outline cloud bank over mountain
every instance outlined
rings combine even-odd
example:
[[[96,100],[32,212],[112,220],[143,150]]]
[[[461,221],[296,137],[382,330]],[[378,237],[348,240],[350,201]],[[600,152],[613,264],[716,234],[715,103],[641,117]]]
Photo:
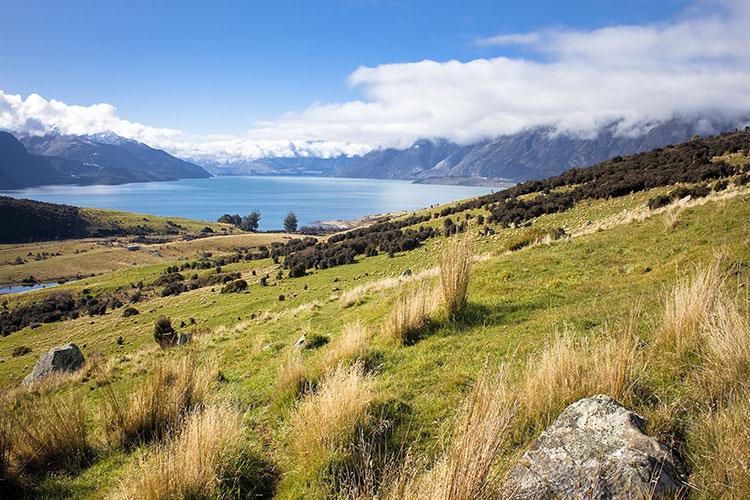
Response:
[[[303,111],[291,112],[271,120],[255,123],[243,134],[215,136],[189,136],[176,129],[157,128],[119,118],[113,105],[75,106],[33,94],[25,98],[0,92],[0,128],[37,134],[53,131],[70,134],[90,134],[110,131],[189,158],[228,161],[265,157],[358,155],[379,147],[407,147],[418,139],[444,138],[463,145],[540,126],[551,127],[554,133],[593,138],[603,126],[617,122],[617,133],[633,137],[676,115],[714,117],[740,121],[750,113],[750,29],[750,4],[742,0],[705,0],[694,3],[676,19],[664,23],[639,26],[613,26],[587,31],[547,29],[526,33],[507,33],[475,41],[486,50],[513,52],[513,57],[484,58],[467,61],[425,61],[357,68],[349,77],[348,84],[361,92],[362,99],[340,103],[315,103]]]

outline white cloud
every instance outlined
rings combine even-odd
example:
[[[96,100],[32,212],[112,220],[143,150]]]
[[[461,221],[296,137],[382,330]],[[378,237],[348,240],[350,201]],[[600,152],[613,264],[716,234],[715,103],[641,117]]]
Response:
[[[68,133],[88,133],[106,130],[143,141],[184,156],[224,161],[271,156],[361,154],[372,148],[390,146],[406,147],[418,138],[445,138],[465,144],[538,126],[551,126],[555,132],[593,137],[602,126],[617,122],[621,134],[635,134],[676,115],[699,115],[736,121],[750,114],[750,23],[750,4],[743,0],[698,0],[677,19],[667,23],[639,26],[613,26],[587,31],[545,29],[528,33],[502,34],[476,42],[497,50],[519,45],[529,57],[498,57],[465,61],[425,61],[356,68],[347,83],[362,92],[362,99],[343,103],[315,103],[304,111],[287,113],[273,120],[255,123],[246,133],[228,136],[188,137],[174,130],[153,128],[117,118],[115,107],[105,104],[86,107],[71,106],[32,95],[25,99],[0,93],[0,128],[46,131],[53,128]]]

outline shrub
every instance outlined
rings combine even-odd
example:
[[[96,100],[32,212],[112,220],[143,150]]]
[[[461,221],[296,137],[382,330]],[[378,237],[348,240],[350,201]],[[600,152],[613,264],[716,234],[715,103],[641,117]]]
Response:
[[[160,439],[178,424],[183,415],[204,405],[216,380],[216,367],[211,363],[199,365],[194,356],[188,356],[178,360],[157,365],[152,374],[144,380],[126,402],[111,389],[105,391],[105,420],[111,440],[123,446],[130,446],[140,443]]]
[[[14,348],[11,354],[14,357],[18,357],[22,356],[31,352],[33,350],[29,347],[24,345],[20,346],[18,346]]]
[[[313,333],[306,336],[305,342],[303,346],[306,349],[316,349],[321,347],[327,344],[330,340],[327,336],[317,333]]]
[[[180,294],[186,291],[186,286],[181,282],[177,281],[173,282],[167,284],[163,289],[161,293],[161,297],[175,296]]]
[[[139,311],[135,308],[131,307],[127,307],[123,310],[122,315],[124,317],[129,317],[140,314],[139,313]]]
[[[450,320],[460,319],[465,310],[468,297],[468,288],[472,254],[469,240],[465,238],[459,241],[453,242],[445,247],[440,257],[440,279],[443,302]]]
[[[225,405],[210,405],[203,410],[191,412],[186,418],[183,428],[170,433],[165,443],[157,446],[141,457],[126,481],[121,486],[120,497],[124,499],[162,500],[182,498],[220,498],[222,478],[237,473],[237,463],[241,457],[243,436],[240,412]]]
[[[154,328],[154,338],[161,348],[171,347],[175,345],[178,337],[171,324],[171,319],[163,316],[156,320]]]
[[[15,462],[24,470],[33,474],[40,474],[62,470],[71,472],[77,470],[93,458],[94,449],[88,437],[87,415],[80,397],[73,396],[67,397],[42,394],[17,400],[18,407],[8,413],[10,436],[10,452]]]
[[[322,379],[315,393],[308,394],[297,406],[291,418],[291,446],[301,471],[310,477],[324,471],[328,465],[336,461],[343,460],[351,453],[358,429],[369,420],[368,409],[374,400],[375,393],[372,379],[366,375],[361,364],[356,364],[350,367],[339,367]]]
[[[221,294],[232,293],[238,293],[243,291],[247,289],[248,285],[245,280],[240,279],[240,280],[233,281],[225,285],[221,290]]]

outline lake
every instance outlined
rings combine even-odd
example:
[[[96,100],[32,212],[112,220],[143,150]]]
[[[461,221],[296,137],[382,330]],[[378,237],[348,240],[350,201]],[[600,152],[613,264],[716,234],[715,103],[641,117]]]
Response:
[[[171,216],[213,221],[225,213],[245,215],[256,208],[262,213],[260,230],[281,229],[283,219],[288,211],[295,211],[301,226],[334,219],[355,219],[372,214],[418,209],[488,193],[501,188],[416,184],[407,181],[314,177],[239,176],[235,177],[217,177],[205,179],[184,179],[176,181],[127,184],[112,186],[48,186],[0,192],[8,196],[86,207],[106,208],[164,216]]]

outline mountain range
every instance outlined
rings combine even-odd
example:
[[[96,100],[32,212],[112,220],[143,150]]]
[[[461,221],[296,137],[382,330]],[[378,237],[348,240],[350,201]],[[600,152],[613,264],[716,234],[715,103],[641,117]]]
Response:
[[[685,141],[694,135],[706,135],[734,129],[739,124],[703,119],[673,119],[654,126],[639,135],[617,133],[617,122],[601,129],[595,137],[588,138],[559,133],[548,127],[542,127],[463,146],[446,140],[419,140],[407,149],[386,148],[374,150],[362,156],[325,158],[311,157],[274,157],[226,162],[196,160],[192,163],[141,143],[112,134],[21,136],[17,138],[6,132],[0,132],[0,189],[13,189],[49,184],[115,184],[208,177],[213,175],[302,175],[409,180],[425,183],[492,185],[546,178],[576,167],[584,167],[615,156],[632,154]]]
[[[25,136],[16,137],[8,132],[0,131],[0,189],[13,189],[52,184],[115,184],[210,177],[209,173],[201,167],[139,142],[127,139],[111,134],[103,134],[87,136],[63,135]]]
[[[502,181],[518,182],[557,175],[573,167],[584,167],[618,155],[627,155],[682,142],[694,135],[706,135],[734,129],[738,124],[718,120],[694,119],[673,119],[654,126],[642,134],[634,135],[617,134],[616,122],[600,130],[596,137],[584,138],[566,134],[555,134],[551,128],[541,127],[468,145],[460,145],[444,140],[419,140],[407,149],[379,149],[358,157],[314,158],[268,158],[230,163],[202,162],[206,169],[217,175],[236,175],[259,174],[294,175],[309,174],[344,177],[394,179],[403,179],[429,183],[480,184],[492,184]]]

